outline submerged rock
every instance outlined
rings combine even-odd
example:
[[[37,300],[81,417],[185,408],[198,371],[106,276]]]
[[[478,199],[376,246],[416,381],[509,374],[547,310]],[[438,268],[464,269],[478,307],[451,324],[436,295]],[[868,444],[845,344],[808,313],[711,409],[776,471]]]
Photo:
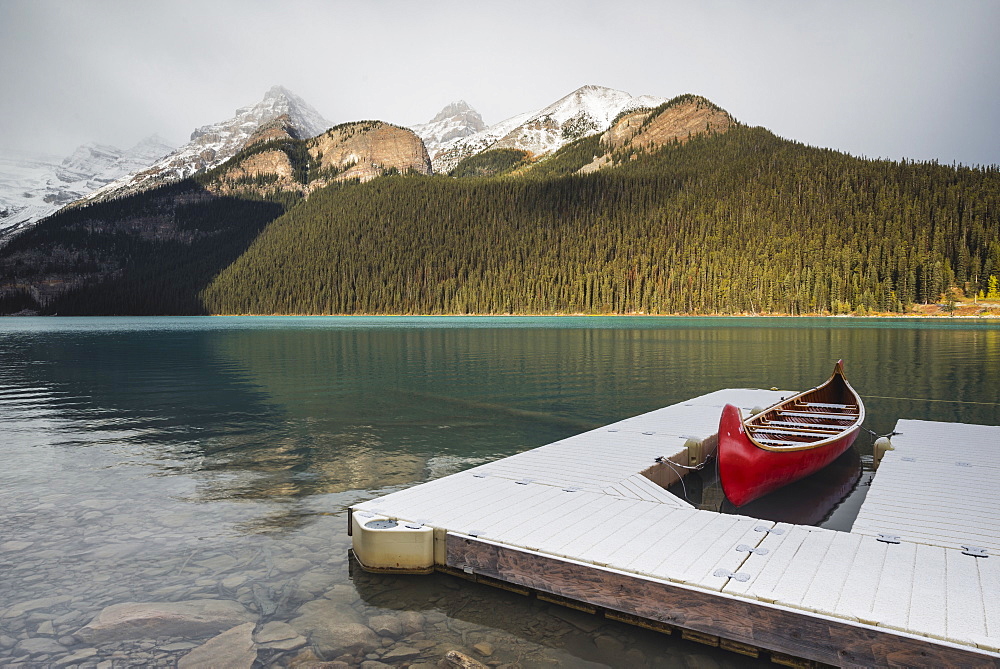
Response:
[[[287,623],[275,621],[265,624],[254,636],[254,640],[260,645],[267,648],[286,651],[293,650],[302,647],[308,640]]]
[[[256,621],[257,617],[238,602],[230,600],[191,600],[175,602],[133,602],[113,605],[105,608],[88,624],[76,632],[76,636],[86,642],[101,643],[131,639],[181,636],[198,638],[217,633],[243,623]]]
[[[12,540],[0,543],[0,552],[11,552],[23,550],[31,546],[34,543],[30,541],[23,541]]]
[[[456,650],[452,650],[447,653],[440,663],[440,666],[449,669],[489,669],[486,665]]]
[[[400,620],[394,615],[376,615],[369,618],[369,626],[377,635],[394,639],[399,639],[403,632],[403,626]]]
[[[385,653],[381,659],[391,664],[397,664],[409,660],[413,660],[421,656],[421,650],[412,646],[402,645],[397,645]]]
[[[27,653],[31,655],[48,654],[60,654],[66,652],[67,649],[56,641],[49,638],[29,638],[21,641],[14,647],[16,651]]]
[[[355,655],[359,653],[369,653],[378,647],[378,638],[370,628],[358,622],[346,622],[341,619],[312,614],[307,616],[301,616],[291,621],[291,625],[297,630],[306,634],[314,646],[324,657],[336,657],[344,654]]]
[[[480,642],[473,645],[473,649],[478,653],[486,657],[492,656],[494,652],[494,648],[493,645],[487,642]]]
[[[177,669],[250,669],[257,658],[256,646],[252,637],[255,622],[248,622],[232,628],[214,637],[181,658],[177,664]]]
[[[45,597],[21,602],[10,607],[0,615],[0,618],[7,618],[16,617],[32,611],[50,609],[70,601],[72,597],[64,595]]]
[[[55,669],[79,664],[97,655],[99,651],[95,648],[85,648],[77,650],[73,653],[54,662],[52,665]]]
[[[396,615],[401,624],[404,634],[408,635],[422,632],[424,628],[426,620],[424,615],[415,611],[404,611]]]
[[[304,603],[296,612],[297,617],[291,621],[291,626],[300,631],[325,620],[331,620],[339,622],[351,622],[360,623],[364,622],[363,616],[347,603],[324,599],[320,599]]]

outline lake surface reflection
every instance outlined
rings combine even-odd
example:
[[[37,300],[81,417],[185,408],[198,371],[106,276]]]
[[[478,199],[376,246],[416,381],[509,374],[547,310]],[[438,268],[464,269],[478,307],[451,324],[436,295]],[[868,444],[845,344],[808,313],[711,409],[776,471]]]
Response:
[[[107,606],[131,602],[186,602],[189,612],[212,600],[237,601],[258,630],[257,662],[262,666],[287,666],[312,659],[377,660],[396,666],[431,666],[453,648],[494,666],[746,666],[746,658],[445,576],[387,577],[351,572],[345,510],[348,505],[538,446],[596,426],[726,387],[803,389],[826,379],[836,359],[844,357],[851,382],[866,399],[869,430],[887,434],[899,417],[1000,425],[1000,324],[995,321],[876,321],[850,319],[554,318],[276,318],[18,319],[0,319],[0,593],[0,664],[170,666],[220,629],[165,624],[73,636]],[[743,511],[767,518],[798,505],[796,521],[849,530],[870,478],[871,438],[862,435],[856,447],[821,476]],[[687,494],[708,509],[723,505],[717,482],[708,475],[691,481]],[[821,514],[819,498],[833,500]]]

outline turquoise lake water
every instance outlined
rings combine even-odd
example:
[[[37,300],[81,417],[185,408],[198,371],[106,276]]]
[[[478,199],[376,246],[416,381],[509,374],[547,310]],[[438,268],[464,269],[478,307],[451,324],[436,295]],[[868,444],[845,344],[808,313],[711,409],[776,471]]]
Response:
[[[107,606],[115,603],[217,599],[238,600],[262,622],[281,621],[304,627],[303,614],[317,600],[371,626],[373,617],[411,613],[409,632],[379,634],[378,647],[353,653],[395,664],[431,664],[453,647],[500,666],[745,666],[745,658],[445,576],[377,577],[352,571],[347,555],[346,506],[531,448],[610,422],[726,387],[805,389],[827,379],[837,358],[845,359],[848,378],[865,399],[870,431],[887,434],[899,417],[1000,425],[1000,322],[957,319],[919,320],[716,318],[388,318],[344,318],[0,318],[0,504],[0,666],[19,661],[47,664],[80,652],[84,666],[112,658],[117,666],[170,665],[204,639],[182,633],[87,644],[71,635]],[[746,512],[769,518],[794,506],[810,513],[791,519],[848,531],[870,480],[872,438],[867,435],[825,474]],[[257,660],[264,666],[283,666],[306,651],[332,659],[337,649],[306,636],[311,643],[291,650],[261,648]],[[715,481],[691,478],[686,494],[706,508],[724,507]],[[471,649],[479,642],[492,646],[488,658]]]

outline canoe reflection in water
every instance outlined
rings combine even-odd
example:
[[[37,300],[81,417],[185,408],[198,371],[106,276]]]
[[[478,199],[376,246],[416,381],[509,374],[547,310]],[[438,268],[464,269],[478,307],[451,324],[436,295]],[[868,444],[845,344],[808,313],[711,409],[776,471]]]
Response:
[[[792,524],[815,526],[828,519],[840,503],[855,489],[862,475],[862,462],[857,447],[852,447],[820,471],[737,508],[724,496],[715,468],[710,466],[689,475],[684,479],[688,501],[698,508]],[[684,499],[685,488],[679,482],[669,488],[670,492]]]

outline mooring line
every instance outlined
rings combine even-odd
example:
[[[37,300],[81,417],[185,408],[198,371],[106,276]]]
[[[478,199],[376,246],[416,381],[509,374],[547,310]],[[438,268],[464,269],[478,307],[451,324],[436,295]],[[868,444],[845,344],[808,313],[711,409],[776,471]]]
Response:
[[[888,399],[910,401],[942,402],[949,403],[956,403],[982,405],[993,406],[1000,406],[1000,403],[996,402],[986,402],[970,401],[956,400],[938,399],[918,398],[902,397],[880,396],[870,396],[862,395],[861,397],[868,399]]]

